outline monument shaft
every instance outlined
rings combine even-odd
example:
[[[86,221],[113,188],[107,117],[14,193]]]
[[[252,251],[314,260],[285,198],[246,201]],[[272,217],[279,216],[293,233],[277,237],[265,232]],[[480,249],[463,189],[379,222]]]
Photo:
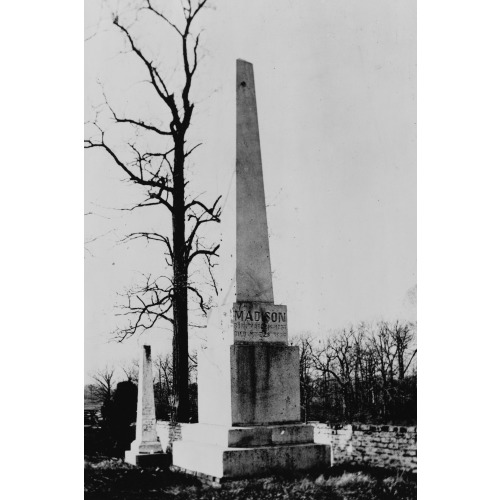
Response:
[[[260,144],[255,86],[252,64],[238,58],[236,81],[236,113],[237,117],[236,156],[236,207],[237,217],[236,280],[236,302],[254,301],[274,303],[267,220]]]

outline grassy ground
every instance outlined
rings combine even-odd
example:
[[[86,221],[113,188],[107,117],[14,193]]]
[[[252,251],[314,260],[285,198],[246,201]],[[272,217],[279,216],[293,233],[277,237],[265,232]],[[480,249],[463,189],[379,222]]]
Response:
[[[417,487],[415,477],[381,471],[332,469],[322,474],[299,474],[225,483],[218,487],[205,486],[197,480],[168,470],[139,469],[126,464],[120,459],[99,458],[94,456],[85,460],[85,499],[128,500],[148,500],[165,499],[190,500],[194,499],[207,500],[299,499],[335,500],[408,500],[417,498]]]

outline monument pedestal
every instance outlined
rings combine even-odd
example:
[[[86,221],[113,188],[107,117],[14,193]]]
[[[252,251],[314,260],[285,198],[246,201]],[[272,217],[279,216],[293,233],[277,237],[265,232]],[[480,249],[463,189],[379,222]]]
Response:
[[[200,352],[198,357],[199,381],[199,416],[202,423],[183,426],[182,440],[173,442],[173,468],[217,482],[222,480],[258,476],[294,470],[304,470],[327,467],[330,463],[330,446],[321,444],[314,444],[313,426],[300,423],[300,398],[299,353],[298,347],[284,344],[263,343],[243,344],[239,343],[229,346],[220,346]]]
[[[246,426],[300,423],[299,347],[283,344],[261,343],[245,344],[239,343],[232,345],[213,346],[198,352],[198,389],[199,421],[203,423],[227,426]]]
[[[330,459],[330,450],[327,445],[315,444],[313,440],[313,426],[303,424],[250,427],[229,427],[206,424],[194,424],[183,428],[183,439],[173,443],[173,465],[175,469],[198,476],[204,477],[216,482],[223,480],[259,476],[293,470],[306,470],[328,466]]]

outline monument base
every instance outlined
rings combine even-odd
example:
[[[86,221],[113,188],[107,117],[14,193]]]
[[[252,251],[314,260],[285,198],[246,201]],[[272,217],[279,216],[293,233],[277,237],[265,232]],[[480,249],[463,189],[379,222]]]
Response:
[[[135,453],[128,449],[125,453],[125,457],[124,461],[129,464],[143,468],[153,467],[168,468],[171,464],[171,455],[165,453],[143,454],[139,454]]]
[[[154,442],[138,443],[134,440],[131,444],[131,449],[126,451],[124,461],[129,464],[141,467],[168,467],[171,462],[171,458],[169,454],[163,453],[160,442]]]
[[[283,472],[325,468],[330,465],[330,449],[328,445],[317,444],[313,442],[313,426],[302,424],[250,427],[228,427],[205,424],[194,424],[188,427],[183,427],[183,440],[173,442],[173,451],[172,464],[175,469],[217,482],[223,480],[259,476]]]

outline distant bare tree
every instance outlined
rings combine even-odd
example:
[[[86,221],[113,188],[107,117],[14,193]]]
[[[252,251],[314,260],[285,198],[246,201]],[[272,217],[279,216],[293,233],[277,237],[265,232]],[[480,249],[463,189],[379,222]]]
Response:
[[[407,371],[415,357],[418,350],[412,346],[415,339],[414,325],[410,323],[403,323],[396,321],[394,325],[389,330],[389,334],[395,346],[398,371],[398,379],[403,380]]]
[[[168,418],[172,405],[173,368],[172,354],[158,354],[154,361],[155,385],[155,396],[157,408],[157,418]],[[189,354],[189,370],[190,384],[196,382],[196,354]],[[192,402],[190,402],[190,407],[192,407]]]
[[[318,349],[314,356],[315,365],[322,377],[325,389],[332,379],[340,389],[342,396],[340,400],[342,409],[342,416],[345,418],[351,418],[351,400],[353,396],[353,382],[352,377],[355,367],[355,357],[353,336],[354,334],[353,330],[345,330],[345,329],[327,338],[322,347]]]
[[[136,358],[127,365],[123,367],[122,368],[123,371],[126,377],[127,381],[132,382],[136,384],[138,384],[139,371],[139,362]]]
[[[307,334],[290,339],[290,344],[299,346],[299,369],[300,379],[301,401],[301,417],[303,421],[308,421],[310,413],[310,409],[313,392],[313,341],[311,336]]]
[[[395,369],[396,349],[391,336],[389,326],[387,322],[381,322],[373,332],[370,341],[372,347],[377,360],[378,371],[380,375],[382,399],[383,406],[382,410],[383,414],[387,414],[388,408],[392,401],[392,393],[391,388],[393,384]]]
[[[154,361],[154,365],[156,374],[157,382],[155,386],[155,395],[157,410],[157,418],[165,418],[169,416],[172,403],[172,391],[173,375],[172,356],[169,354],[165,355],[157,355]]]
[[[103,369],[99,370],[94,374],[93,373],[92,378],[95,382],[95,388],[94,395],[101,404],[107,404],[111,401],[114,385],[113,376],[114,378],[114,369],[107,366]]]

